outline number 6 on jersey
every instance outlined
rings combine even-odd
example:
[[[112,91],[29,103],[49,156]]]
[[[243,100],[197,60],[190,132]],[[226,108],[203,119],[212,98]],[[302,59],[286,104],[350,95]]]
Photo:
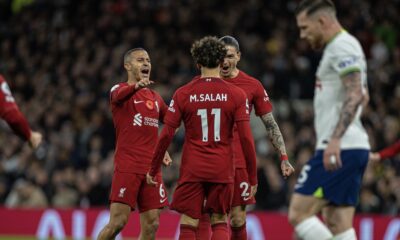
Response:
[[[201,119],[202,131],[202,141],[204,142],[208,142],[208,120],[207,109],[198,109],[197,114],[198,115],[199,115]],[[214,108],[211,110],[211,114],[214,115],[214,141],[216,142],[220,141],[220,129],[221,109],[219,108]]]

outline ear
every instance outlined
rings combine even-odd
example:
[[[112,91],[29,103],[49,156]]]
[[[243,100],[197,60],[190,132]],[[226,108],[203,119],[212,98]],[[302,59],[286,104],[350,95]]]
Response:
[[[131,70],[131,64],[127,63],[124,63],[124,66],[125,70]]]
[[[196,64],[196,68],[199,70],[201,70],[201,65],[200,64]]]
[[[238,61],[240,61],[241,57],[241,52],[239,50],[237,53],[238,57]]]

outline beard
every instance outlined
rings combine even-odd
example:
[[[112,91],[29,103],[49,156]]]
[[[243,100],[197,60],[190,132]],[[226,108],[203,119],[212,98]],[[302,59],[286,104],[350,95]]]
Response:
[[[319,50],[323,48],[325,44],[323,40],[323,39],[322,35],[318,35],[320,36],[316,36],[314,39],[309,41],[310,45],[313,50]]]

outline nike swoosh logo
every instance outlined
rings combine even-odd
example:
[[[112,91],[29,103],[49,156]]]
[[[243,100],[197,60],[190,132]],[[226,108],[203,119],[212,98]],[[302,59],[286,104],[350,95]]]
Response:
[[[144,102],[145,101],[140,101],[134,100],[135,105],[136,104]]]
[[[166,197],[165,199],[161,199],[160,202],[160,203],[164,203],[167,199]]]

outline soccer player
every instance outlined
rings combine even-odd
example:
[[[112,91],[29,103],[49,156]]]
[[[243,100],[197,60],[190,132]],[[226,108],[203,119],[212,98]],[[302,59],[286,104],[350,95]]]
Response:
[[[114,168],[110,198],[110,221],[99,234],[98,239],[113,239],[123,228],[127,222],[131,211],[135,209],[137,204],[140,214],[141,231],[139,239],[154,239],[158,227],[160,211],[164,207],[168,205],[167,197],[161,174],[157,174],[156,178],[160,183],[156,189],[146,184],[146,174],[149,170],[155,142],[158,136],[158,129],[159,121],[162,121],[167,110],[167,106],[159,94],[147,87],[153,83],[150,79],[151,63],[147,51],[141,48],[134,48],[124,53],[124,67],[128,75],[128,82],[120,83],[111,88],[110,99],[114,125],[116,132],[116,146]],[[164,160],[164,164],[168,165],[171,160],[166,153]]]
[[[300,30],[300,37],[308,42],[314,50],[323,49],[323,54],[317,69],[314,100],[315,124],[317,139],[316,153],[303,168],[295,186],[295,192],[292,197],[289,210],[289,220],[294,227],[297,234],[301,239],[318,240],[332,239],[333,235],[335,240],[350,239],[356,239],[356,234],[352,224],[363,174],[367,164],[370,147],[367,134],[361,123],[360,116],[365,94],[363,86],[366,82],[366,60],[361,46],[357,39],[343,29],[337,19],[335,6],[331,0],[302,0],[296,10],[296,16],[297,24]],[[315,216],[321,209],[326,226]]]
[[[385,159],[394,157],[394,156],[400,152],[400,140],[397,141],[397,142],[389,146],[378,152],[371,152],[369,156],[369,158],[371,161],[378,162]]]
[[[280,154],[282,175],[286,178],[294,172],[294,168],[289,163],[283,138],[279,128],[272,114],[272,106],[267,93],[260,82],[237,68],[237,65],[241,57],[240,47],[238,42],[233,36],[225,36],[219,39],[225,44],[227,50],[227,54],[224,60],[220,73],[224,80],[242,89],[246,93],[250,106],[250,113],[254,105],[256,115],[260,117],[266,128],[267,134],[273,145],[276,151]],[[246,205],[255,204],[255,198],[249,198],[249,178],[246,169],[246,163],[240,143],[239,135],[236,128],[234,128],[233,147],[234,151],[235,167],[234,195],[232,205],[232,209],[230,214],[231,240],[247,240],[246,223]],[[207,227],[209,219],[205,214],[200,221],[198,239],[209,239],[208,234],[209,230]]]
[[[30,146],[34,149],[38,147],[42,141],[42,134],[36,131],[32,131],[26,119],[19,109],[17,105],[9,87],[4,77],[0,74],[0,118],[4,119],[8,124],[14,132],[16,134],[20,137],[26,141],[28,141]]]
[[[248,197],[252,198],[255,193],[257,185],[256,160],[254,145],[251,134],[249,120],[249,108],[245,94],[240,88],[228,83],[220,78],[220,68],[226,54],[226,49],[223,43],[214,37],[206,37],[192,44],[191,52],[193,59],[202,72],[200,78],[196,77],[189,83],[177,90],[170,104],[165,120],[165,125],[160,136],[153,159],[151,171],[148,176],[148,183],[156,184],[153,178],[159,170],[163,154],[172,140],[175,130],[183,119],[185,130],[185,143],[183,148],[182,161],[178,183],[171,206],[175,210],[182,214],[180,224],[180,239],[196,239],[196,229],[202,213],[211,213],[212,239],[229,239],[227,224],[227,215],[230,211],[234,185],[234,164],[232,144],[234,124],[236,124],[247,165],[247,173],[249,177],[249,188]],[[202,205],[206,199],[206,205]]]

